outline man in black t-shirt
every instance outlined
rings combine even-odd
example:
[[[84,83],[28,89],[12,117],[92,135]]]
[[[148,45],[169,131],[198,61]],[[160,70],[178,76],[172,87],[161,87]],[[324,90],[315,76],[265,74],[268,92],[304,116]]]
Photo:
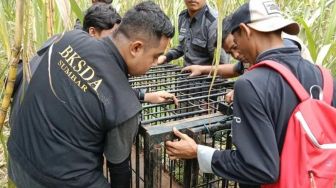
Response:
[[[115,153],[121,141],[123,146],[118,153],[126,152],[125,153],[131,152],[123,148],[130,148],[128,147],[124,147],[132,144],[133,136],[130,131],[136,132],[137,128],[131,125],[138,124],[138,118],[135,117],[126,122],[119,128],[113,129],[107,133],[107,135],[104,154],[107,158],[110,172],[110,177],[111,187],[118,185],[118,187],[129,187],[131,170],[128,159],[122,162],[118,161],[114,164],[116,157],[112,154]],[[83,30],[89,33],[89,35],[98,39],[111,35],[112,33],[117,27],[121,20],[120,16],[112,6],[104,3],[94,3],[85,13],[83,25]],[[10,124],[12,124],[14,120],[18,118],[16,114],[18,111],[24,95],[22,92],[24,92],[28,86],[28,82],[23,78],[22,65],[18,72],[18,78],[15,83],[16,87],[14,92],[12,109],[11,113]],[[177,103],[177,99],[174,95],[164,91],[148,93],[142,93],[138,90],[134,90],[135,93],[139,100],[150,103],[155,103],[166,102],[172,99]],[[41,57],[49,47],[57,38],[57,36],[49,39],[33,58],[28,65],[29,65],[32,76],[33,75],[41,61]]]
[[[107,134],[105,145],[104,154],[107,160],[107,164],[109,171],[111,187],[124,188],[130,187],[131,174],[130,163],[130,157],[124,160],[124,156],[129,154],[131,152],[129,146],[132,145],[135,135],[133,134],[137,132],[137,127],[133,126],[135,124],[139,124],[139,116],[134,116],[117,128],[110,130]],[[100,39],[109,35],[117,28],[120,23],[121,18],[117,12],[111,6],[104,3],[94,3],[85,13],[83,25],[83,30],[89,33],[93,37]],[[177,106],[177,100],[174,95],[165,91],[153,92],[148,93],[141,90],[133,89],[140,102],[155,103],[168,102],[169,100],[173,100]]]
[[[141,109],[139,101],[128,82],[128,75],[143,75],[152,65],[156,64],[157,58],[162,55],[170,39],[175,32],[168,18],[157,5],[151,2],[144,2],[137,5],[126,13],[122,23],[113,35],[102,40],[97,40],[89,36],[86,32],[75,30],[65,33],[59,40],[49,47],[48,52],[43,55],[41,61],[31,81],[18,113],[18,118],[12,126],[11,133],[8,143],[8,148],[10,156],[9,173],[10,178],[16,183],[17,187],[110,187],[102,173],[102,154],[104,150],[105,138],[107,132],[113,129],[120,128],[127,122],[134,118]],[[127,160],[127,153],[118,156],[120,161]],[[135,135],[137,125],[134,121],[133,130],[129,135]],[[33,180],[34,185],[28,184],[29,180]]]

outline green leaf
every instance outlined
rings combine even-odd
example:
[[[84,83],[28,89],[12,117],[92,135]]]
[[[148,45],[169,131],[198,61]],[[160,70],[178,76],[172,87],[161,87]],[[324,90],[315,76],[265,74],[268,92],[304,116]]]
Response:
[[[324,44],[330,43],[333,39],[335,37],[336,29],[336,4],[334,0],[333,8],[331,12],[331,15],[328,17],[331,18],[329,23],[327,24],[328,28],[327,30],[326,37],[324,39]]]
[[[7,58],[8,58],[9,60],[11,51],[10,46],[10,41],[9,43],[10,36],[8,32],[9,31],[7,25],[6,17],[5,17],[3,8],[4,7],[0,6],[0,26],[1,24],[0,31],[0,41],[1,45],[0,46],[5,50]]]
[[[328,45],[325,45],[321,48],[319,52],[316,60],[316,64],[321,65],[322,65],[331,48],[331,44],[326,44]]]
[[[315,62],[317,57],[317,53],[315,41],[313,37],[313,35],[311,29],[307,24],[303,18],[301,17],[299,17],[298,20],[300,24],[304,27],[304,32],[305,30],[306,37],[308,41],[308,48],[311,54],[313,61]]]
[[[57,7],[58,11],[59,14],[55,14],[58,15],[62,18],[63,22],[64,29],[67,30],[71,28],[71,22],[72,24],[71,15],[71,11],[69,2],[66,0],[56,0]],[[58,24],[58,22],[53,23],[56,24]],[[55,20],[55,15],[54,18]]]
[[[82,23],[83,23],[83,19],[84,15],[83,12],[78,5],[75,0],[69,0],[70,2],[72,12],[74,12],[76,16],[81,22]]]

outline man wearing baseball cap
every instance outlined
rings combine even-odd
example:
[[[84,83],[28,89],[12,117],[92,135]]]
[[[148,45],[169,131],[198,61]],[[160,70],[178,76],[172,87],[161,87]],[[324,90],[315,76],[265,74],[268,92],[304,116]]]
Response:
[[[202,172],[214,173],[219,176],[242,183],[258,186],[278,181],[279,173],[280,155],[282,148],[289,118],[292,112],[299,102],[296,95],[286,81],[276,72],[269,68],[262,67],[246,72],[236,82],[234,88],[235,92],[232,128],[232,135],[236,150],[228,150],[220,151],[206,146],[198,145],[188,136],[174,129],[174,134],[182,139],[176,142],[166,141],[167,152],[171,159],[183,158],[184,159],[197,158]],[[319,69],[301,57],[299,48],[290,46],[284,46],[281,36],[282,31],[294,35],[298,34],[300,30],[298,24],[283,17],[277,4],[270,0],[251,0],[233,13],[231,18],[224,27],[225,32],[232,33],[236,45],[234,49],[240,54],[237,59],[253,65],[265,60],[272,60],[287,67],[296,77],[308,92],[312,85],[322,86],[322,79]],[[334,86],[332,106],[336,107],[336,90]],[[230,53],[233,49],[225,49]],[[316,93],[312,93],[315,98]]]

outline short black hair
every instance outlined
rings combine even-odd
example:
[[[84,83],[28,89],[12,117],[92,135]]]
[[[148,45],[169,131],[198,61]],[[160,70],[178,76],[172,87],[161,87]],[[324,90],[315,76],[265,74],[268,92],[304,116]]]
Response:
[[[87,32],[89,32],[89,28],[92,27],[100,31],[103,30],[107,30],[113,28],[114,24],[119,24],[121,21],[121,17],[114,8],[110,5],[103,3],[95,3],[87,10],[84,17],[83,26],[83,30]]]
[[[160,39],[163,35],[171,39],[174,35],[175,30],[171,22],[166,14],[162,11],[158,5],[151,1],[146,1],[138,4],[131,9],[127,11],[123,18],[121,23],[116,32],[115,35],[122,33],[124,35],[129,39],[137,37],[146,37],[147,40],[153,37]]]

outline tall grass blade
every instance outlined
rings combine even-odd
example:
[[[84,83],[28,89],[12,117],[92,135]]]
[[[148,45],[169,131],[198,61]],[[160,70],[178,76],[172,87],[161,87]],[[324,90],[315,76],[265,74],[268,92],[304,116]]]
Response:
[[[331,48],[331,44],[326,44],[328,45],[325,45],[321,48],[319,52],[316,60],[316,64],[321,65],[327,63],[323,60],[325,60]]]
[[[64,29],[68,30],[70,29],[72,25],[71,8],[68,0],[56,0],[56,3],[58,12],[57,16],[58,15],[62,18],[63,24]],[[58,23],[60,23],[59,21]]]
[[[333,3],[333,7],[331,13],[330,17],[329,15],[330,20],[328,24],[327,23],[328,28],[324,39],[324,44],[330,43],[332,40],[335,41],[336,29],[336,3],[334,0]]]
[[[311,54],[313,60],[315,63],[317,56],[317,51],[315,42],[311,29],[307,24],[305,20],[303,18],[299,18],[298,20],[301,25],[303,26],[306,36],[306,38],[308,42],[308,48]]]
[[[83,14],[83,10],[80,8],[75,0],[69,0],[71,6],[71,10],[81,22],[82,23],[83,23],[83,19],[84,15]],[[67,0],[63,0],[65,1]]]

